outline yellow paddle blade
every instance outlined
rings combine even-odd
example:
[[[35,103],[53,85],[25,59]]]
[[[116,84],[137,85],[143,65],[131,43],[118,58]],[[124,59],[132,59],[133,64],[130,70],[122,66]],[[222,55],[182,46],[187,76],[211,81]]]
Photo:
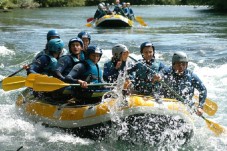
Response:
[[[215,135],[219,136],[220,135],[224,133],[226,131],[224,127],[216,123],[212,122],[212,121],[205,118],[206,117],[201,117],[206,121],[206,123],[209,129],[215,133]]]
[[[25,86],[33,88],[33,84],[35,80],[35,78],[37,78],[39,76],[43,76],[47,77],[47,75],[44,75],[32,73],[28,75],[25,82]]]
[[[13,76],[15,77],[11,77],[5,78],[2,82],[2,87],[4,91],[8,91],[17,89],[25,86],[25,84],[26,78],[21,76]]]
[[[210,99],[206,98],[205,105],[204,103],[203,111],[210,116],[216,115],[214,114],[216,113],[218,108],[217,104]],[[195,95],[194,98],[196,98],[198,101],[199,97]]]
[[[86,25],[87,27],[91,27],[93,25],[91,23],[87,23]]]
[[[33,90],[36,91],[53,91],[61,88],[67,86],[71,85],[67,83],[65,83],[62,81],[56,78],[44,76],[39,76],[37,77],[36,77],[34,82],[33,85]]]
[[[136,16],[135,19],[139,24],[140,22],[140,25],[144,26],[148,26],[147,25],[144,21],[141,16]]]

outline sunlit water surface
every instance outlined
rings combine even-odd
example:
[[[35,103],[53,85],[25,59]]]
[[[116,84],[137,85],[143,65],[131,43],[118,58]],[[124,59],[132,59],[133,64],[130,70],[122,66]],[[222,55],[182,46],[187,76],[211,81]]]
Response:
[[[0,13],[0,79],[6,77],[20,68],[22,65],[30,62],[36,53],[44,48],[46,41],[46,35],[47,31],[54,28],[58,30],[67,48],[69,39],[75,37],[80,31],[85,30],[92,34],[92,44],[96,44],[104,49],[104,54],[100,63],[101,65],[111,57],[111,49],[114,44],[121,43],[126,45],[130,50],[132,56],[136,58],[140,58],[139,49],[140,44],[146,41],[151,41],[155,45],[156,51],[156,58],[170,66],[172,53],[177,50],[185,51],[189,55],[190,59],[189,68],[193,70],[202,80],[205,84],[208,90],[208,97],[217,103],[219,107],[215,116],[208,118],[223,126],[227,125],[227,111],[227,62],[227,16],[207,11],[207,7],[179,6],[132,6],[137,16],[142,16],[148,27],[142,27],[136,22],[133,28],[110,29],[90,28],[85,26],[87,18],[93,17],[96,7],[64,8],[24,9],[20,9],[7,13]],[[210,150],[208,151],[217,150],[222,151],[227,149],[227,140],[226,136],[221,136],[217,137],[207,128],[204,120],[195,116],[195,134],[190,143],[183,147],[176,144],[161,146],[155,148],[148,144],[143,144],[139,142],[133,145],[130,143],[118,141],[114,136],[100,142],[98,142],[88,139],[80,138],[56,128],[46,128],[39,123],[34,123],[18,113],[15,107],[15,103],[17,96],[23,89],[5,92],[0,88],[0,111],[1,115],[0,126],[0,146],[1,150],[15,150],[23,146],[22,150],[38,150],[42,151],[47,150],[98,150],[164,150],[164,148],[168,150]],[[25,75],[25,72],[21,72],[20,75]]]

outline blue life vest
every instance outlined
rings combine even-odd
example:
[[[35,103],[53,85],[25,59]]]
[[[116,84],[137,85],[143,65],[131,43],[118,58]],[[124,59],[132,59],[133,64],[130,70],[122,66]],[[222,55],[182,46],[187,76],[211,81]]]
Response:
[[[87,79],[89,78],[91,79],[87,81],[89,82],[96,83],[101,83],[102,75],[103,75],[102,71],[99,66],[98,64],[94,64],[90,59],[86,59],[88,60],[85,60],[85,63],[87,67],[87,71],[82,75]]]
[[[49,64],[45,67],[44,67],[43,71],[44,69],[43,73],[40,74],[45,74],[49,76],[52,76],[53,75],[53,71],[56,69],[57,65],[57,59],[52,56],[44,54],[46,55],[44,56],[48,56],[50,59],[50,60]]]
[[[76,56],[72,55],[65,55],[61,57],[58,62],[59,62],[58,65],[58,67],[57,68],[62,66],[63,67],[65,68],[64,71],[63,70],[61,74],[64,76],[68,75],[68,74],[72,69],[74,66],[75,65],[80,61]]]

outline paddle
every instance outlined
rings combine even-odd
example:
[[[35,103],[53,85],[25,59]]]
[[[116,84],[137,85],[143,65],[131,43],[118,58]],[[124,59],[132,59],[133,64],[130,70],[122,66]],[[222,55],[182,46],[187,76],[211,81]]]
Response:
[[[143,26],[147,26],[147,24],[146,24],[141,16],[136,16],[135,19],[139,24]]]
[[[96,19],[93,18],[93,19],[85,25],[88,27],[92,27],[93,23],[93,21],[94,23]]]
[[[218,108],[217,104],[210,99],[206,98],[206,100],[204,104],[203,111],[210,116],[213,116],[216,112]],[[128,57],[130,58],[134,61],[136,62],[138,61],[134,58],[130,56]],[[193,96],[197,99],[198,99],[198,96]]]
[[[22,68],[21,68],[15,72],[6,77],[7,78],[11,77],[24,70],[23,66]],[[1,80],[0,82],[1,84],[3,80]],[[32,64],[28,64],[28,66],[30,65]]]
[[[32,88],[33,86],[33,82],[34,82],[36,77],[39,76],[45,76],[45,77],[48,75],[44,75],[32,73],[28,75],[26,79],[26,77],[18,76],[6,78],[3,81],[3,90],[8,91],[20,88],[25,86],[30,87]]]
[[[91,22],[94,18],[92,17],[90,18],[89,19],[88,17],[87,22]]]
[[[38,76],[42,76],[47,77],[47,75],[44,75],[32,73],[28,75],[25,82],[25,86],[33,88],[33,85],[35,80]]]
[[[210,120],[209,120],[203,116],[200,116],[201,118],[205,120],[207,125],[209,129],[215,133],[216,136],[217,134],[217,136],[225,132],[226,131],[224,127]],[[171,88],[163,81],[160,81],[162,84],[168,88],[170,92],[174,94],[181,102],[184,102],[184,99]]]
[[[13,76],[15,77],[11,77],[5,78],[2,82],[2,87],[4,91],[14,90],[22,87],[25,85],[26,78],[21,76]]]
[[[80,86],[80,84],[72,84],[66,83],[56,78],[52,77],[48,77],[38,76],[37,78],[36,76],[33,86],[33,90],[36,91],[45,91],[47,92],[52,91],[68,86]],[[88,86],[98,86],[113,85],[113,83],[97,83],[93,84],[89,84]]]
[[[203,108],[203,111],[209,115],[210,116],[216,115],[215,114],[218,108],[217,104],[210,99],[208,98],[206,98]],[[195,94],[194,98],[198,99],[200,98],[196,95]],[[198,103],[195,104],[198,105]]]

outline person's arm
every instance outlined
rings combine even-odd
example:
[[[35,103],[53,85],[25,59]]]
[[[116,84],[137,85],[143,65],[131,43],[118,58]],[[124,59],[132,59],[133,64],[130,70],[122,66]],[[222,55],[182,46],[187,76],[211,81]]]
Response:
[[[57,66],[54,72],[54,76],[60,79],[61,80],[65,81],[65,78],[62,74],[66,68],[69,64],[70,62],[70,58],[68,56],[65,56],[61,57],[58,61]]]
[[[31,65],[29,69],[28,67],[27,74],[34,73],[42,73],[42,72],[45,66],[46,68],[47,64],[48,66],[50,62],[50,58],[48,56],[44,55],[43,55],[39,57],[35,60],[34,61]]]
[[[207,95],[207,90],[205,86],[199,78],[198,76],[193,73],[192,76],[193,83],[192,81],[192,83],[195,89],[196,88],[199,92],[199,103],[198,107],[201,108],[203,108]]]
[[[65,81],[71,83],[79,83],[80,78],[81,80],[82,74],[86,72],[86,68],[84,64],[83,63],[79,63],[77,64],[76,64],[70,72],[65,78]]]

